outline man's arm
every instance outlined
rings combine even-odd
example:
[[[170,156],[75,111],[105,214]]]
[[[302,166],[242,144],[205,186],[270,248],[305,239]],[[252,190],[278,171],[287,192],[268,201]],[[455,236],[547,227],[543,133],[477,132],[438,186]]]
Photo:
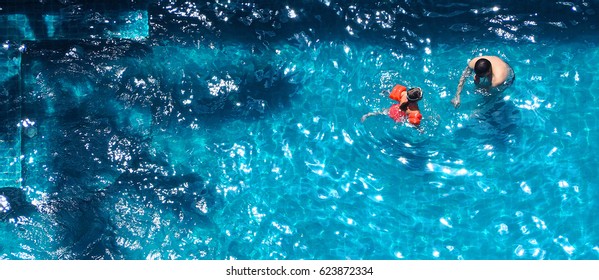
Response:
[[[472,70],[468,65],[464,70],[459,82],[456,93],[454,97],[451,101],[452,103],[456,108],[460,106],[460,95],[464,85],[466,79],[472,72]]]

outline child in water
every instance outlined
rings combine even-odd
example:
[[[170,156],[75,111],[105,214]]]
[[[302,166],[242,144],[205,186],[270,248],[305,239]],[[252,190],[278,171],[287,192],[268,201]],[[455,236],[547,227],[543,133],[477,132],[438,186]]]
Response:
[[[406,119],[417,128],[420,124],[422,117],[417,102],[422,99],[423,94],[421,88],[412,88],[408,90],[405,86],[400,85],[396,85],[391,92],[389,96],[390,98],[399,102],[399,103],[394,104],[388,109],[386,109],[381,112],[371,112],[362,116],[361,121],[364,122],[368,117],[376,115],[381,115],[383,114],[388,115],[397,122],[405,121]]]

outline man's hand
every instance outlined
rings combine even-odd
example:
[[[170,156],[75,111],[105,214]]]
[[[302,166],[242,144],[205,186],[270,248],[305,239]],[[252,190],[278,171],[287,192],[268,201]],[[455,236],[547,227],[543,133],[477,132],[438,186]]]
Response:
[[[459,107],[461,103],[460,101],[460,97],[457,96],[455,97],[451,100],[451,103],[455,106],[453,107],[457,108]]]

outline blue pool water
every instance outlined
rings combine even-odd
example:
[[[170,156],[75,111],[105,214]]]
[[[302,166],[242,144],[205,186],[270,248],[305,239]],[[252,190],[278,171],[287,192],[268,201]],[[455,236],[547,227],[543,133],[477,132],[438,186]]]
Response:
[[[45,6],[32,0],[28,10],[13,1],[3,1],[0,20],[4,22],[0,85],[4,181],[0,188],[0,259],[534,259],[599,259],[599,189],[597,148],[599,111],[597,65],[599,59],[597,1],[498,1],[494,4],[482,4],[478,1],[355,1],[297,1],[274,3],[227,1],[201,2],[173,1],[124,1],[128,5],[87,6],[85,1],[48,1]],[[477,94],[471,80],[465,84],[461,108],[455,109],[450,102],[468,59],[481,54],[500,56],[515,69],[516,82],[502,93],[489,96]],[[362,114],[386,108],[393,103],[382,92],[398,84],[423,87],[423,133],[381,115],[360,123]],[[61,23],[65,18],[79,25],[74,30]]]

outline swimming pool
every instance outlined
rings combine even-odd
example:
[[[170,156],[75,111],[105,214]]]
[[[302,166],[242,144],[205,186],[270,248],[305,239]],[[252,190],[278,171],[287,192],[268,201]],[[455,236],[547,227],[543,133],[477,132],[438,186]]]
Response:
[[[599,102],[592,93],[597,90],[597,3],[592,1],[525,3],[497,0],[495,5],[471,1],[436,3],[429,1],[403,1],[343,3],[322,0],[297,3],[150,1],[136,1],[114,8],[55,3],[36,6],[37,15],[26,15],[8,0],[1,18],[9,28],[3,33],[1,95],[5,183],[0,198],[0,259],[568,259],[599,259],[598,183],[596,150]],[[516,70],[516,83],[498,96],[477,95],[470,80],[464,88],[461,107],[455,110],[450,101],[468,59],[481,54],[501,56]],[[360,123],[362,114],[387,107],[392,103],[382,92],[399,83],[424,89],[422,133],[381,116]],[[80,25],[75,31],[62,25],[63,16]]]

